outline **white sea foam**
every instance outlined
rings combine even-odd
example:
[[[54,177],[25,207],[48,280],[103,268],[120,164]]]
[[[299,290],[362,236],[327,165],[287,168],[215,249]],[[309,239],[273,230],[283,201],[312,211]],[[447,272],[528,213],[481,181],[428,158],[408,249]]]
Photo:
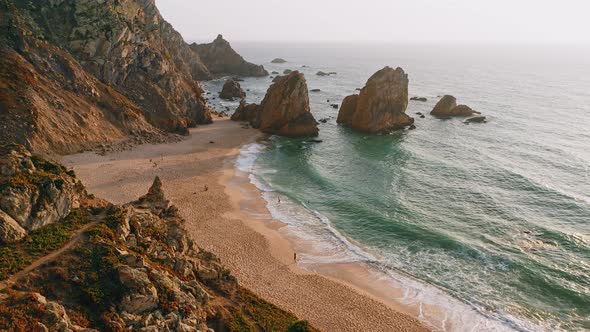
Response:
[[[306,242],[311,249],[299,255],[299,263],[303,266],[308,264],[361,262],[371,266],[370,272],[376,280],[389,282],[393,288],[404,290],[402,297],[391,299],[409,307],[419,308],[419,319],[438,331],[539,331],[539,327],[506,314],[490,313],[474,304],[465,303],[454,298],[438,287],[424,283],[400,271],[395,271],[383,264],[383,258],[377,257],[359,244],[340,233],[333,225],[329,218],[301,203],[294,201],[273,189],[271,184],[265,181],[262,175],[274,172],[274,170],[262,169],[256,165],[257,158],[264,149],[262,144],[257,143],[244,146],[236,163],[236,169],[248,173],[249,179],[262,193],[272,217],[286,224],[284,231]]]

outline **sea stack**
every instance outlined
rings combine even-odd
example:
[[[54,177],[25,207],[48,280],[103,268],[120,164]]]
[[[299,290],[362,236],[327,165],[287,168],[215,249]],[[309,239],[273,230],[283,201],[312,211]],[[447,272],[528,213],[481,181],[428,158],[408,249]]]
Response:
[[[480,114],[480,112],[477,112],[465,105],[457,105],[455,96],[450,95],[445,95],[439,100],[433,109],[430,114],[437,117],[441,118],[458,117],[466,117],[471,116],[475,114]]]
[[[397,68],[385,67],[370,77],[365,86],[361,91],[359,95],[354,94],[347,97],[343,100],[336,122],[360,131],[374,133],[384,133],[400,129],[413,124],[414,119],[409,116],[405,113],[408,103],[408,79],[407,75],[402,68]]]
[[[267,76],[268,73],[263,66],[250,63],[244,60],[231,46],[229,42],[225,40],[221,34],[211,43],[203,44],[198,44],[194,43],[190,45],[191,49],[196,52],[211,74],[218,77],[228,75],[251,76],[256,77]]]
[[[240,84],[232,79],[229,79],[225,81],[225,82],[219,96],[223,99],[243,98],[247,95],[246,94],[241,87]]]
[[[304,75],[297,71],[293,71],[288,75],[283,77],[275,83],[271,85],[267,92],[265,97],[260,105],[248,104],[242,102],[236,112],[232,117],[233,120],[240,121],[249,121],[253,128],[257,128],[266,133],[292,137],[296,137],[317,136],[319,131],[315,120],[310,111],[308,89]]]

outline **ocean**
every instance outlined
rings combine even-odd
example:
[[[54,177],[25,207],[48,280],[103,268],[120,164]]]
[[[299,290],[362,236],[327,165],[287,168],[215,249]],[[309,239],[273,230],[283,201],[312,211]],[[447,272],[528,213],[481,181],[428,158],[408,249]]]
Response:
[[[357,263],[369,266],[375,278],[405,290],[395,301],[420,307],[436,306],[443,314],[420,313],[420,318],[436,330],[469,331],[590,331],[590,48],[565,45],[428,45],[232,42],[233,47],[249,61],[264,65],[268,71],[299,70],[305,74],[309,88],[322,90],[309,93],[312,112],[316,119],[329,119],[319,125],[321,143],[278,137],[244,147],[236,165],[259,187],[273,216],[286,224],[285,231],[314,245],[300,256],[300,265],[312,269],[321,264]],[[411,101],[406,112],[415,118],[416,130],[395,132],[389,135],[366,135],[335,124],[338,110],[331,107],[362,86],[373,73],[385,66],[402,67],[410,77],[410,96],[427,97],[427,102]],[[488,123],[466,125],[460,119],[440,120],[428,115],[440,95],[450,94],[487,117]],[[247,92],[247,102],[261,102],[272,78],[247,78],[241,84]],[[223,79],[202,83],[213,97],[221,90]],[[238,103],[216,100],[209,100],[217,110],[234,110]],[[288,60],[286,64],[270,64],[275,56]],[[319,70],[338,74],[324,77],[314,75]],[[427,115],[419,119],[417,111]]]

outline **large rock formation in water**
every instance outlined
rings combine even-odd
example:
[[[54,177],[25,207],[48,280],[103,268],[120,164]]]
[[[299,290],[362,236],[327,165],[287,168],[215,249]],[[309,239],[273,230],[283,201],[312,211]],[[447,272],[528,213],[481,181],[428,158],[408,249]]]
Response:
[[[241,87],[240,84],[232,79],[227,79],[229,80],[226,80],[223,86],[219,96],[223,99],[243,98],[247,95],[246,94]]]
[[[434,107],[430,114],[434,116],[442,118],[455,117],[466,117],[471,116],[475,114],[480,114],[480,112],[475,111],[469,107],[465,105],[457,105],[455,96],[449,95],[444,95],[437,103]]]
[[[394,69],[389,67],[385,67],[370,77],[365,86],[361,91],[359,95],[350,95],[343,100],[336,122],[364,132],[388,132],[402,128],[410,125],[415,121],[405,113],[408,102],[408,78],[406,73],[400,68]]]
[[[195,51],[206,66],[211,74],[217,76],[231,75],[246,76],[252,76],[256,77],[261,76],[265,76],[269,75],[262,65],[255,65],[244,60],[231,46],[229,42],[224,39],[222,35],[218,35],[216,39],[212,43],[204,44],[191,44],[192,51]]]
[[[319,131],[315,120],[310,111],[308,89],[304,75],[297,71],[293,71],[288,75],[283,77],[275,83],[270,86],[261,104],[256,106],[249,104],[241,103],[232,119],[241,121],[246,120],[255,128],[267,133],[291,137],[317,136]]]

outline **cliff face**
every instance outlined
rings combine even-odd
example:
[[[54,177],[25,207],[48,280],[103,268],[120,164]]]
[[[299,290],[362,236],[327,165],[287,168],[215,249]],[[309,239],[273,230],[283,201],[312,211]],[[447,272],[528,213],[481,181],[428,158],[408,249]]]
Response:
[[[12,0],[18,6],[18,11],[31,20],[32,28],[51,43],[63,48],[73,55],[84,69],[131,100],[142,108],[147,119],[157,127],[170,131],[182,131],[187,127],[200,123],[210,123],[211,118],[197,80],[211,78],[206,67],[175,30],[162,18],[155,5],[154,0],[105,0],[101,1],[79,0],[58,0],[34,4],[25,0]]]
[[[252,76],[256,77],[261,76],[265,76],[269,75],[262,65],[257,65],[247,62],[238,53],[234,51],[229,42],[223,39],[222,35],[218,35],[216,39],[212,43],[204,44],[191,43],[191,48],[198,54],[209,70],[212,75],[219,76],[231,75],[246,76]]]
[[[84,70],[76,60],[65,51],[43,40],[43,36],[32,24],[29,18],[18,11],[16,7],[4,1],[0,6],[1,11],[0,18],[0,114],[0,143],[14,142],[28,146],[38,152],[74,153],[83,148],[89,148],[100,142],[119,140],[129,135],[159,132],[145,120],[142,110],[134,103]]]

